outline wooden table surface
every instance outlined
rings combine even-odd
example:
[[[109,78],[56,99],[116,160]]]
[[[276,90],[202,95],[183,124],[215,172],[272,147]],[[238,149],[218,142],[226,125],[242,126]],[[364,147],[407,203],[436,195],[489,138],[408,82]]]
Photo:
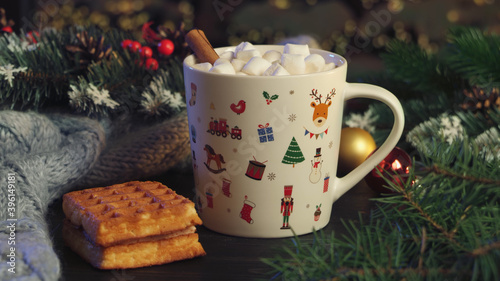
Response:
[[[214,232],[202,226],[198,227],[199,239],[207,254],[206,256],[162,265],[143,268],[123,270],[100,270],[93,267],[64,245],[62,238],[62,222],[64,217],[61,204],[62,200],[58,199],[49,207],[50,226],[55,249],[61,260],[63,280],[119,281],[144,280],[266,280],[272,279],[271,268],[259,259],[273,257],[281,253],[283,246],[290,244],[290,238],[283,238],[265,239],[233,237]],[[341,220],[357,220],[359,211],[366,215],[374,205],[369,199],[377,195],[362,181],[333,204],[331,222],[322,230],[329,234],[334,229],[336,234],[340,234],[344,231]],[[188,172],[171,171],[157,178],[146,180],[157,180],[174,189],[177,193],[192,199],[195,191],[192,173]],[[313,234],[300,236],[303,241],[311,241]]]

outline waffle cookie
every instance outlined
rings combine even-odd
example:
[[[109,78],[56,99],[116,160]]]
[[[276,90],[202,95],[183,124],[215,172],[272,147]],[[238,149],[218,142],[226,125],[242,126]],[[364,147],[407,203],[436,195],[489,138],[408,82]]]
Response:
[[[128,268],[139,267],[166,263],[198,256],[206,255],[195,232],[195,226],[202,223],[195,210],[194,203],[158,182],[141,182],[135,181],[110,186],[89,189],[67,193],[63,197],[63,211],[66,217],[63,229],[63,236],[66,243],[72,249],[93,265],[103,269]]]

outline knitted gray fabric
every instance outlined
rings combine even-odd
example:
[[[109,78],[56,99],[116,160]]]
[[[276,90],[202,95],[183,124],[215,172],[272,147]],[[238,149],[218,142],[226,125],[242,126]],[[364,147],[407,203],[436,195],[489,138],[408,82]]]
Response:
[[[122,136],[115,142],[106,144],[106,135],[110,135],[101,124],[88,118],[57,115],[46,116],[41,114],[10,111],[0,111],[0,256],[0,280],[58,280],[61,273],[59,260],[53,249],[45,216],[50,202],[73,189],[114,183],[154,175],[167,170],[189,154],[189,136],[186,117],[182,114],[171,120]],[[8,210],[9,175],[15,197],[15,216],[11,217]],[[15,273],[10,272],[12,264],[8,263],[12,254],[11,247],[15,247]],[[9,238],[15,235],[15,245],[8,245]],[[15,224],[15,232],[10,228]]]
[[[114,136],[94,167],[80,183],[82,187],[110,185],[114,183],[140,179],[156,175],[176,166],[185,165],[186,160],[190,160],[190,149],[188,124],[186,111],[161,123],[146,127],[140,127],[134,126],[125,132],[122,132]]]

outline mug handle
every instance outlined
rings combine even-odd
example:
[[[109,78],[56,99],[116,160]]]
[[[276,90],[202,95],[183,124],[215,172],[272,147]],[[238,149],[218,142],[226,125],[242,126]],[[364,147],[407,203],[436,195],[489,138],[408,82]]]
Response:
[[[347,87],[345,91],[345,96],[344,101],[354,98],[368,98],[380,101],[389,106],[393,113],[394,117],[394,123],[391,132],[383,144],[366,160],[342,178],[337,178],[337,192],[334,192],[334,201],[336,200],[361,180],[387,156],[397,144],[402,134],[404,127],[404,113],[401,105],[398,99],[392,93],[385,89],[378,86],[368,84],[356,83],[347,83]]]

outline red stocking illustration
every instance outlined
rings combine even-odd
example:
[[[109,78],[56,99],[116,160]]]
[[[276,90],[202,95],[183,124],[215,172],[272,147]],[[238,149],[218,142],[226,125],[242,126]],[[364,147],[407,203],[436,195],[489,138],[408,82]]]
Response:
[[[228,197],[231,197],[230,187],[231,183],[231,181],[225,178],[223,178],[222,189],[223,194]]]
[[[240,213],[240,217],[246,221],[247,221],[247,223],[253,224],[254,220],[250,216],[253,209],[254,207],[255,209],[256,204],[251,201],[247,200],[249,196],[245,196],[244,204]]]

